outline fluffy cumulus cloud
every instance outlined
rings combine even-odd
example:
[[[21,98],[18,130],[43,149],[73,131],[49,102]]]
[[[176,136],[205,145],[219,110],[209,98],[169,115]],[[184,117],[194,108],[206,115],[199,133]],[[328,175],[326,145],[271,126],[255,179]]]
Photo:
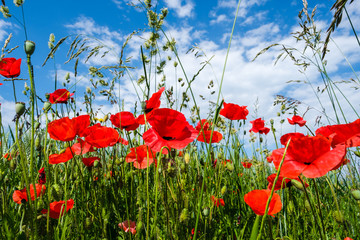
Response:
[[[174,10],[175,13],[178,17],[182,18],[186,17],[190,17],[193,15],[194,7],[194,3],[190,0],[165,0],[165,4],[170,10]]]

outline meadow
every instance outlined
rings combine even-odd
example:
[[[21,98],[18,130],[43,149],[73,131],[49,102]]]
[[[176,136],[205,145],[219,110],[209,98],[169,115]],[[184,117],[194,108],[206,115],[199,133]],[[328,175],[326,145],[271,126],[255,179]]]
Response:
[[[193,85],[201,71],[210,64],[211,58],[199,66],[196,75],[188,75],[178,52],[176,40],[168,36],[164,23],[169,10],[157,7],[157,1],[141,0],[136,7],[146,14],[150,35],[140,45],[141,57],[140,66],[132,66],[126,48],[136,35],[136,30],[123,43],[117,65],[88,68],[90,79],[85,92],[77,92],[76,84],[70,84],[69,77],[54,80],[55,90],[44,96],[38,95],[36,89],[42,84],[34,72],[32,59],[37,44],[25,38],[24,46],[13,46],[11,34],[3,44],[0,66],[0,89],[5,85],[12,85],[16,114],[10,127],[1,123],[7,112],[0,111],[0,239],[252,239],[347,239],[360,239],[360,177],[359,172],[360,122],[357,103],[349,102],[345,87],[358,89],[360,81],[355,68],[347,86],[335,81],[327,72],[326,56],[328,44],[339,23],[345,19],[352,22],[345,8],[352,8],[352,1],[335,1],[332,24],[321,32],[315,25],[316,9],[309,11],[306,0],[298,16],[301,31],[292,34],[303,45],[304,49],[297,49],[274,43],[258,53],[253,61],[273,48],[280,48],[277,60],[286,57],[305,71],[309,65],[314,66],[323,76],[323,85],[311,94],[320,101],[325,97],[332,107],[332,112],[320,114],[330,123],[317,126],[307,124],[306,112],[299,112],[302,102],[279,95],[276,99],[269,99],[279,108],[272,119],[252,118],[247,106],[221,98],[222,87],[227,84],[225,75],[228,54],[224,60],[222,76],[217,85],[211,81],[207,87],[218,101],[209,103],[208,109],[200,109]],[[75,75],[82,62],[107,54],[106,46],[93,44],[86,35],[66,36],[57,41],[51,33],[49,40],[49,54],[43,57],[43,65],[50,64],[60,51],[67,51],[68,64],[73,64]],[[120,94],[121,80],[130,76],[135,69],[140,69],[142,74],[132,81],[138,97],[130,111],[125,111]],[[94,103],[99,95],[120,110],[99,115]],[[170,85],[164,72],[166,64],[171,65],[185,76],[176,80],[176,86]],[[5,18],[12,18],[7,5],[14,4],[21,9],[25,1],[16,0],[10,3],[2,1],[1,11]],[[15,88],[20,73],[28,73],[24,92]],[[278,127],[283,125],[293,126],[294,132],[280,134]],[[23,47],[23,57],[16,59],[13,55],[14,50]],[[237,18],[235,17],[227,54],[231,53],[231,43]],[[74,93],[83,95],[84,102],[77,102]],[[27,102],[16,101],[20,95],[26,95]],[[267,144],[264,138],[271,138],[274,144]],[[194,47],[188,52],[199,54]],[[280,117],[280,122],[275,122],[275,116]],[[328,119],[333,113],[336,118]]]

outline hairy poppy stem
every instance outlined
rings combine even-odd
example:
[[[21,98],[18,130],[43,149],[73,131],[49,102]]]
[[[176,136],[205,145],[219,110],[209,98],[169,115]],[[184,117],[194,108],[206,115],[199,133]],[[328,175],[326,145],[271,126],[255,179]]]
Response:
[[[261,216],[260,215],[256,215],[256,218],[254,224],[252,228],[250,240],[256,240],[257,238],[259,228],[260,218]]]
[[[262,231],[267,214],[268,214],[269,208],[270,203],[275,189],[275,185],[277,184],[273,184],[270,195],[267,201],[264,215],[263,215],[260,228],[259,234],[257,238],[257,239],[261,239]],[[291,141],[291,138],[290,138],[287,143],[285,149],[282,159],[278,168],[276,176],[274,182],[275,183],[277,182],[279,177],[281,168],[285,159],[286,153],[288,148]]]

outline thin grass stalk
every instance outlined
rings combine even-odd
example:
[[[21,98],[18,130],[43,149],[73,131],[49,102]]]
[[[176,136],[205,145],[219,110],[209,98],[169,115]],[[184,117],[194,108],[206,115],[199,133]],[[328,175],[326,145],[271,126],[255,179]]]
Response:
[[[268,214],[269,208],[270,203],[272,199],[274,191],[275,191],[275,184],[273,184],[270,195],[267,201],[264,215],[263,215],[260,228],[259,233],[256,238],[251,238],[251,240],[260,239],[261,239],[262,231],[262,230],[264,226],[265,220]],[[286,156],[287,150],[291,141],[291,138],[290,138],[287,143],[285,148],[283,156],[277,171],[276,178],[275,176],[274,183],[276,183],[277,182],[280,174],[280,171]]]
[[[319,194],[317,186],[315,179],[312,179],[315,187],[315,189],[317,201],[319,212],[320,219],[322,226],[322,228],[324,236],[326,236],[325,226],[323,220],[322,212],[321,210],[321,206]]]

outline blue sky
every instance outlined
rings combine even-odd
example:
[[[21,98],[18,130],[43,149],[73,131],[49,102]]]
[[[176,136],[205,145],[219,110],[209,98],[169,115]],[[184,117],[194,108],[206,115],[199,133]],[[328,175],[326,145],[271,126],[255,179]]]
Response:
[[[274,43],[280,43],[301,48],[302,44],[296,42],[290,33],[299,30],[297,14],[302,8],[302,1],[247,0],[242,1],[225,75],[222,96],[225,101],[248,106],[250,111],[249,120],[262,116],[267,121],[271,118],[276,119],[277,108],[272,106],[275,95],[280,94],[298,99],[304,103],[300,108],[300,114],[305,113],[307,105],[314,108],[305,115],[313,125],[321,107],[308,84],[286,84],[290,80],[311,80],[315,87],[321,84],[321,79],[317,69],[311,67],[302,75],[288,58],[274,66],[274,62],[279,52],[276,48],[261,56],[254,63],[250,60],[263,48]],[[41,66],[49,51],[48,42],[50,33],[54,33],[57,41],[64,36],[82,34],[96,38],[112,48],[113,52],[104,58],[95,58],[86,63],[80,63],[79,76],[75,79],[73,75],[73,62],[64,64],[71,39],[67,41],[57,52],[55,64],[60,84],[67,72],[71,73],[71,83],[77,82],[77,100],[81,103],[86,86],[91,86],[88,81],[89,77],[87,69],[91,66],[99,66],[103,64],[115,64],[118,60],[120,49],[127,36],[134,30],[140,31],[130,42],[126,51],[126,57],[132,56],[131,66],[138,67],[122,78],[116,90],[121,92],[120,100],[124,100],[125,110],[132,110],[137,97],[131,80],[136,80],[143,72],[139,66],[140,46],[149,35],[145,11],[128,6],[129,0],[83,1],[64,0],[56,3],[49,1],[34,1],[28,0],[23,4],[29,40],[36,41],[36,51],[33,56],[37,94],[44,99],[45,93],[54,91],[54,63],[52,59],[43,67]],[[211,95],[207,86],[212,79],[216,87],[220,80],[229,38],[237,4],[235,0],[165,0],[157,2],[158,10],[164,7],[169,8],[169,14],[164,24],[164,29],[168,35],[176,39],[178,51],[187,73],[191,78],[200,68],[205,57],[196,58],[193,54],[186,54],[187,50],[196,44],[209,57],[214,56],[211,62],[199,75],[193,85],[203,116],[207,115],[208,101],[216,101],[217,94]],[[344,59],[343,53],[353,65],[356,72],[360,58],[359,47],[351,31],[348,21],[344,17],[343,22],[333,36],[334,41],[340,46],[342,53],[331,42],[329,46],[330,52],[327,57],[328,71],[333,80],[356,78]],[[28,78],[22,46],[25,39],[23,29],[13,17],[8,19],[0,18],[0,41],[4,42],[9,33],[14,34],[9,47],[21,46],[7,57],[23,58],[21,78]],[[316,20],[318,28],[323,30],[323,38],[333,16],[330,10],[333,1],[308,1],[310,10],[317,4]],[[12,86],[7,81],[0,89],[0,99],[5,124],[9,124],[13,115],[13,106]],[[173,68],[174,56],[169,53],[163,53],[164,60],[168,55],[173,58],[166,66],[164,71],[167,79],[167,88],[176,85],[176,79],[183,76],[180,70]],[[112,106],[99,96],[96,102],[100,118],[102,114],[118,112],[118,106]],[[356,0],[348,9],[355,26],[360,26],[360,4]],[[11,13],[21,20],[21,8],[15,7],[11,1],[6,1]],[[346,85],[343,91],[355,102],[354,90]],[[18,99],[27,101],[20,93],[23,89],[23,82],[17,82]],[[325,95],[319,96],[331,115],[330,104]],[[343,105],[349,112],[349,119],[353,121],[354,117],[349,108]],[[180,95],[182,87],[176,86]],[[204,96],[206,100],[201,100],[198,95]],[[158,82],[162,76],[157,76]],[[359,110],[359,105],[354,106]]]

